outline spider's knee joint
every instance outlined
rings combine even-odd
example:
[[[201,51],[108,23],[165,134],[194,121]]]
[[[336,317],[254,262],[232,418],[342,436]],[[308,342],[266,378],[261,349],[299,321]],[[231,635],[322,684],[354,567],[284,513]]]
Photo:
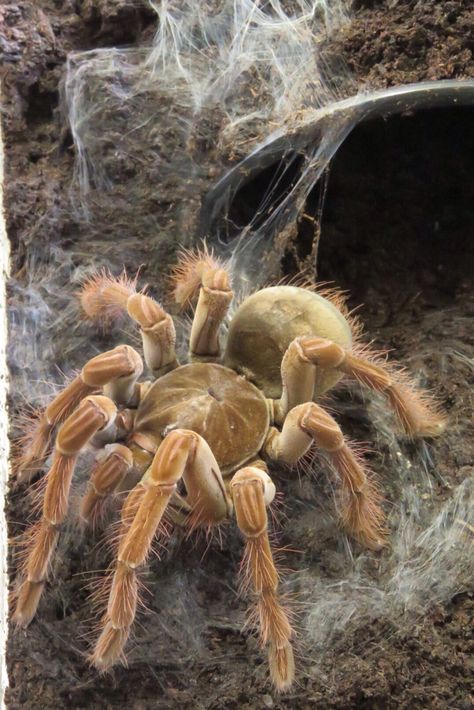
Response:
[[[131,347],[127,345],[121,345],[108,352],[99,355],[91,359],[83,368],[81,372],[81,378],[84,383],[91,387],[101,387],[116,379],[132,377],[136,379],[143,373],[143,363],[139,354]]]
[[[257,467],[248,467],[240,470],[234,475],[230,485],[231,496],[234,504],[239,527],[246,537],[259,537],[267,529],[267,515],[266,508],[273,500],[275,496],[275,486],[266,472]]]
[[[171,320],[170,316],[166,312],[159,304],[151,298],[143,294],[137,293],[131,295],[127,302],[127,311],[130,317],[139,324],[142,328],[147,329],[163,324]]]
[[[302,429],[313,438],[317,446],[328,452],[334,452],[343,448],[345,444],[344,437],[340,428],[336,421],[322,409],[314,404],[309,404],[304,410],[300,419],[300,425]]]
[[[340,366],[346,359],[346,352],[343,347],[332,341],[321,337],[311,336],[303,336],[298,339],[298,344],[305,359],[321,367],[325,367],[334,368]]]

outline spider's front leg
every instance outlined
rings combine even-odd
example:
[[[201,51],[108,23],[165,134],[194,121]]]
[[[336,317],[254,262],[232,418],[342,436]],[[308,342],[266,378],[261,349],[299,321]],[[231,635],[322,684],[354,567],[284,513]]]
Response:
[[[49,564],[58,539],[60,526],[65,520],[68,508],[70,487],[75,466],[79,453],[97,432],[113,426],[117,411],[115,404],[106,396],[89,396],[81,402],[77,409],[72,413],[60,428],[56,437],[56,443],[51,467],[47,475],[40,521],[27,532],[24,540],[25,558],[23,569],[24,580],[18,592],[17,603],[13,616],[13,621],[22,626],[27,626],[35,614],[43,590]]]
[[[331,340],[314,336],[304,336],[295,339],[288,348],[284,356],[281,368],[283,389],[280,407],[283,417],[292,407],[312,399],[316,375],[316,368],[336,370],[355,379],[371,389],[387,396],[401,425],[408,436],[438,436],[443,432],[446,423],[436,404],[427,393],[420,391],[403,372],[390,367],[385,361],[368,351],[360,354],[348,351]]]
[[[266,508],[273,500],[275,493],[275,486],[266,472],[257,466],[249,466],[239,470],[232,479],[230,487],[238,525],[245,538],[246,546],[241,568],[243,591],[252,591],[256,598],[256,610],[249,620],[259,627],[262,646],[268,646],[268,654],[271,678],[277,690],[283,691],[291,687],[294,677],[294,660],[291,642],[293,631],[287,613],[280,602],[278,594],[279,576],[274,564],[272,551],[268,535],[268,521]]]
[[[31,432],[21,442],[22,449],[16,466],[17,478],[19,482],[29,481],[41,468],[50,451],[51,439],[54,428],[64,422],[86,396],[101,390],[116,403],[121,405],[136,406],[138,399],[137,381],[143,370],[143,363],[138,353],[128,345],[119,345],[114,349],[96,356],[87,362],[80,374],[71,381],[53,400],[42,413]]]
[[[362,460],[345,440],[338,424],[323,408],[311,402],[295,406],[285,418],[281,433],[276,429],[271,429],[263,451],[272,459],[279,460],[293,466],[305,455],[313,443],[328,455],[339,476],[341,489],[341,520],[348,533],[369,548],[377,549],[383,545],[386,534],[383,523],[384,515],[380,505],[380,495],[372,478],[368,476]]]
[[[179,480],[183,478],[187,493],[186,500],[192,507],[190,525],[214,525],[229,516],[232,509],[218,465],[207,443],[196,433],[186,430],[174,430],[163,440],[149,468],[141,480],[132,490],[125,501],[122,510],[120,540],[115,571],[112,578],[108,603],[102,632],[96,644],[91,660],[97,668],[106,669],[121,659],[136,612],[138,597],[138,587],[136,571],[147,559],[155,535]]]

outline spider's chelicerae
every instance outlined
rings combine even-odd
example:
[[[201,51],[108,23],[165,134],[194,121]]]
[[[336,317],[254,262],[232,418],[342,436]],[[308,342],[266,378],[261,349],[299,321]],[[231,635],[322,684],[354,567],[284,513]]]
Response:
[[[267,646],[272,683],[281,691],[291,686],[294,676],[291,623],[278,594],[279,580],[268,535],[267,510],[275,495],[275,486],[268,472],[268,464],[278,460],[292,467],[314,446],[326,453],[338,475],[339,509],[342,526],[363,545],[374,549],[385,544],[383,516],[376,484],[330,414],[316,401],[344,375],[385,394],[407,436],[435,436],[443,431],[444,419],[428,396],[420,393],[402,372],[357,343],[358,330],[339,296],[290,285],[279,285],[258,291],[242,301],[229,325],[225,350],[221,353],[219,332],[233,297],[228,267],[205,250],[183,254],[174,274],[174,294],[180,306],[195,304],[189,347],[189,364],[179,365],[175,351],[175,330],[172,318],[150,296],[137,291],[132,280],[99,272],[84,285],[80,298],[87,317],[102,323],[126,312],[140,327],[145,361],[153,381],[139,382],[143,369],[142,358],[130,345],[121,345],[88,361],[79,375],[58,394],[41,415],[21,458],[18,477],[26,481],[40,469],[50,452],[55,432],[54,450],[42,501],[42,517],[28,533],[27,547],[13,619],[25,627],[36,613],[61,525],[66,518],[71,481],[78,455],[88,444],[100,450],[80,512],[83,521],[93,522],[107,497],[124,488],[124,480],[133,484],[122,506],[120,535],[101,632],[91,657],[94,665],[105,670],[120,660],[135,617],[138,596],[137,571],[147,559],[156,532],[164,522],[192,528],[216,526],[234,514],[244,539],[243,586],[254,601],[252,620],[258,628],[262,646]]]

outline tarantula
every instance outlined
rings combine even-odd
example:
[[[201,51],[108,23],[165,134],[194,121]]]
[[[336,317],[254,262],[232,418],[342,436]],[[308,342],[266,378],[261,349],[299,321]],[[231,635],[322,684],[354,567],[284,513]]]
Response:
[[[102,324],[126,313],[140,326],[145,361],[154,381],[138,382],[143,370],[142,357],[125,343],[93,358],[44,410],[23,452],[19,467],[19,480],[27,480],[39,470],[55,444],[42,499],[42,516],[27,535],[26,552],[13,620],[23,627],[30,623],[36,612],[61,525],[66,518],[71,481],[78,456],[87,444],[100,450],[79,512],[84,521],[93,523],[107,498],[128,485],[129,492],[123,503],[116,560],[100,634],[90,659],[98,669],[107,669],[120,660],[135,617],[138,598],[137,569],[145,563],[155,535],[164,523],[196,528],[216,526],[234,513],[244,540],[243,585],[256,602],[251,617],[267,650],[272,681],[279,691],[290,687],[294,677],[291,622],[278,594],[279,579],[268,534],[267,509],[275,497],[275,486],[268,472],[268,462],[279,461],[293,467],[313,445],[327,454],[338,476],[340,521],[348,533],[368,548],[380,548],[385,541],[384,517],[376,484],[353,447],[347,443],[335,419],[315,401],[345,375],[387,396],[407,436],[433,436],[442,432],[445,421],[431,399],[382,358],[357,345],[358,329],[339,296],[292,285],[279,285],[258,291],[244,300],[230,322],[225,349],[222,357],[219,333],[233,297],[229,268],[206,249],[182,255],[174,274],[174,295],[181,306],[195,303],[189,346],[189,364],[179,365],[175,350],[175,329],[171,316],[124,274],[118,279],[103,271],[86,282],[80,296],[85,315]]]

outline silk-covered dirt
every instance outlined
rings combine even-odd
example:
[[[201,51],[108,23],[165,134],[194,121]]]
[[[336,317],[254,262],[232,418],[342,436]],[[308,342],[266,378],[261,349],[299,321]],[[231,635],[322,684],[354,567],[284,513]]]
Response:
[[[445,708],[467,710],[474,702],[472,655],[473,594],[467,589],[406,622],[376,618],[361,628],[348,625],[340,639],[317,652],[302,630],[298,644],[298,682],[289,696],[277,697],[268,683],[265,660],[253,638],[240,634],[246,603],[234,592],[241,547],[235,527],[230,525],[222,545],[172,538],[161,560],[152,560],[146,575],[148,615],[142,614],[129,653],[129,666],[100,677],[85,661],[91,624],[87,585],[91,574],[105,566],[107,557],[98,534],[92,539],[79,533],[71,522],[41,611],[27,632],[11,629],[8,644],[8,708],[151,708],[240,708]],[[430,445],[432,504],[447,500],[453,488],[474,474],[472,415],[473,316],[474,146],[472,109],[448,109],[371,122],[355,129],[339,151],[330,168],[321,219],[318,280],[331,281],[350,293],[350,306],[363,305],[358,312],[376,346],[394,349],[393,356],[423,375],[424,384],[436,390],[450,420],[445,437]],[[52,241],[67,255],[93,251],[96,236],[69,216],[68,193],[74,158],[70,136],[59,125],[58,89],[67,51],[135,43],[152,31],[154,15],[136,2],[2,2],[4,121],[7,160],[6,203],[14,282],[10,299],[14,311],[19,285],[28,283],[29,254]],[[428,79],[474,77],[474,12],[469,1],[381,2],[355,2],[351,25],[332,38],[329,50],[346,61],[358,82],[378,87]],[[286,501],[278,543],[297,551],[283,553],[283,565],[296,572],[304,570],[307,585],[312,575],[336,581],[347,576],[351,561],[332,516],[333,504],[324,476],[302,486],[288,474],[274,472]],[[371,459],[389,502],[395,491],[396,466],[356,392],[338,394],[341,427],[352,438],[364,441],[376,452]],[[129,267],[144,264],[144,281],[154,281],[173,260],[176,244],[163,216],[174,195],[163,195],[149,204],[160,227],[156,242],[129,253]],[[282,246],[282,274],[293,275],[308,265],[312,233],[302,223],[291,242]],[[57,343],[47,345],[65,372],[91,354],[84,330],[75,331],[74,363],[67,362],[67,336],[55,322]],[[31,505],[26,488],[12,486],[8,506],[11,536],[20,533]],[[307,214],[315,213],[321,196],[317,189],[308,202]],[[62,294],[53,288],[44,297],[52,310]],[[104,264],[103,245],[117,237],[112,233],[101,236],[99,263]],[[291,588],[304,601],[310,598],[296,581]],[[12,383],[21,376],[17,362],[11,360]],[[96,338],[95,347],[108,347],[105,339]],[[12,390],[12,412],[20,407]]]

